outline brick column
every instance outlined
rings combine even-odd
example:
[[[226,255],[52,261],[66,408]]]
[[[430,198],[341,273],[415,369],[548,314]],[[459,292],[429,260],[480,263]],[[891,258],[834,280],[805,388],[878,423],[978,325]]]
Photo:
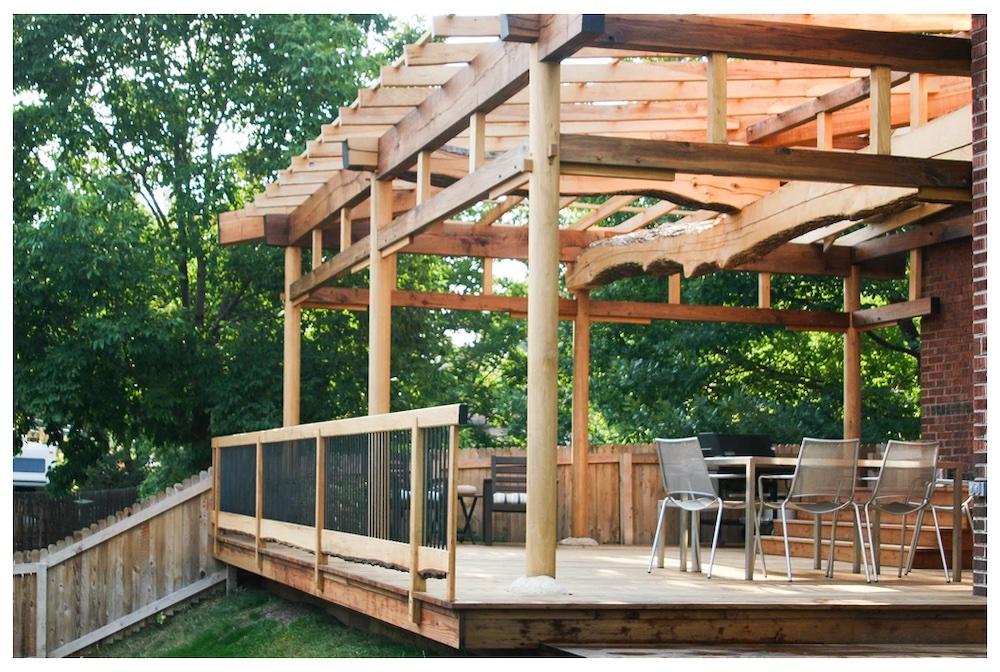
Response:
[[[973,146],[973,321],[972,328],[973,350],[973,450],[976,480],[985,481],[987,454],[987,342],[986,338],[987,300],[986,268],[987,258],[987,189],[986,185],[987,103],[987,20],[985,13],[972,16]],[[974,500],[973,514],[975,531],[974,537],[973,590],[975,594],[986,595],[986,495]]]

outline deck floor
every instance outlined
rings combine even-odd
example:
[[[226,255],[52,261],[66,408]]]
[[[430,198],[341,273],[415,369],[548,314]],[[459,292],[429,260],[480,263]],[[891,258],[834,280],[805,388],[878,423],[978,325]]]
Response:
[[[609,545],[593,547],[559,547],[557,554],[557,579],[567,593],[553,596],[526,596],[513,593],[509,586],[523,573],[525,564],[523,546],[501,545],[489,546],[465,544],[458,547],[457,561],[456,606],[464,604],[595,604],[610,605],[649,604],[716,604],[763,605],[792,603],[798,605],[983,604],[982,598],[971,595],[971,582],[947,585],[940,570],[914,570],[910,575],[898,580],[895,567],[884,567],[878,584],[865,584],[864,574],[852,574],[850,563],[836,563],[834,580],[825,578],[822,571],[812,569],[812,560],[793,558],[793,583],[786,581],[783,556],[767,556],[768,575],[765,579],[758,564],[754,582],[744,581],[742,549],[719,548],[712,580],[701,573],[678,571],[677,548],[668,548],[665,567],[647,574],[649,547]],[[352,564],[334,559],[330,563],[360,576],[405,588],[409,585],[407,574],[373,566]],[[426,591],[436,597],[444,599],[445,581],[429,579]],[[703,571],[707,569],[708,549],[702,549]]]

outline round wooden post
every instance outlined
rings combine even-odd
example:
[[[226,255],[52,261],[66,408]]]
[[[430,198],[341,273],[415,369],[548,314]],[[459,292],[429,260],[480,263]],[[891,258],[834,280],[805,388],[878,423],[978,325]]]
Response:
[[[283,427],[299,424],[300,418],[300,379],[301,357],[301,309],[292,303],[290,291],[292,283],[301,277],[302,268],[301,249],[297,247],[285,247],[284,264],[284,337],[283,360]]]
[[[572,536],[577,537],[589,537],[589,487],[588,478],[589,434],[589,374],[590,352],[590,319],[589,290],[579,290],[577,294],[577,310],[573,331],[573,386],[572,409],[572,482],[573,486],[572,521]]]
[[[555,576],[557,532],[557,409],[559,240],[558,231],[559,189],[559,144],[560,63],[541,62],[538,58],[538,46],[533,44],[529,80],[529,146],[532,162],[529,190],[528,292],[527,455],[526,576]]]
[[[369,331],[369,358],[368,403],[370,415],[390,412],[391,305],[391,293],[395,283],[395,254],[384,258],[377,244],[377,232],[390,224],[392,216],[392,180],[373,180],[371,196],[370,256]]]

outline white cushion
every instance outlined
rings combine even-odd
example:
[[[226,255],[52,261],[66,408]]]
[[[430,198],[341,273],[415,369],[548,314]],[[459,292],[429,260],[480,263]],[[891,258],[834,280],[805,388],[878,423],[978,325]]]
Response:
[[[464,496],[474,495],[478,492],[475,486],[466,484],[459,484],[456,489],[459,496]]]
[[[493,494],[493,502],[499,504],[526,504],[527,500],[527,493],[505,493],[499,492]]]
[[[496,492],[493,495],[493,503],[497,504],[501,504],[506,503],[506,493]]]
[[[516,502],[520,504],[526,504],[527,500],[527,493],[509,493],[509,497],[516,495]],[[510,501],[510,499],[507,500]]]

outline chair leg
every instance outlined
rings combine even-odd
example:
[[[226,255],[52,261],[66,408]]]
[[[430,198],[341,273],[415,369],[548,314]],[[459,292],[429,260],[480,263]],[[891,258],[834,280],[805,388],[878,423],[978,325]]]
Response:
[[[721,521],[723,509],[721,497],[717,502],[718,509],[715,528],[713,538],[707,575],[707,578],[711,579],[714,563],[719,533],[721,525]]]
[[[839,510],[834,510],[831,528],[831,542],[828,557],[827,570],[825,574],[827,578],[832,578],[835,559],[835,544]]]
[[[869,541],[869,546],[872,559],[872,565],[871,580],[877,583],[879,579],[879,567],[875,560],[877,551],[875,547],[875,542],[873,536],[873,532],[870,517],[869,507],[866,503],[865,508],[865,517],[866,525]],[[862,548],[862,552],[864,552],[864,548]]]
[[[780,508],[782,523],[784,546],[786,561],[787,578],[790,583],[792,580],[792,574],[787,526],[786,511],[784,504]]]
[[[899,562],[899,568],[897,574],[897,578],[902,578],[905,563],[904,554],[906,535],[906,527],[907,515],[903,514],[901,518],[900,555]]]
[[[662,532],[664,517],[667,508],[665,499],[659,502],[659,511],[657,521],[647,573],[651,573],[655,559],[656,559]]]
[[[909,574],[912,570],[916,550],[923,522],[924,510],[922,509],[917,513],[917,517],[915,522],[913,536],[912,536],[905,574]]]
[[[763,575],[766,579],[767,575],[765,556],[763,549],[761,534],[761,519],[763,511],[763,504],[757,509],[754,519],[755,531],[755,551],[759,551],[761,560],[761,564]]]
[[[931,506],[932,517],[934,522],[938,545],[942,561],[943,570],[945,575],[946,583],[950,583],[951,579],[943,546],[940,529],[938,518],[935,509]]]
[[[854,510],[856,527],[859,540],[861,547],[861,558],[866,580],[866,583],[870,583],[871,581],[867,559],[864,552],[864,537],[861,522],[860,510],[857,504],[852,504]],[[871,546],[875,546],[870,537],[869,541]],[[875,571],[875,566],[873,565],[873,571]]]

